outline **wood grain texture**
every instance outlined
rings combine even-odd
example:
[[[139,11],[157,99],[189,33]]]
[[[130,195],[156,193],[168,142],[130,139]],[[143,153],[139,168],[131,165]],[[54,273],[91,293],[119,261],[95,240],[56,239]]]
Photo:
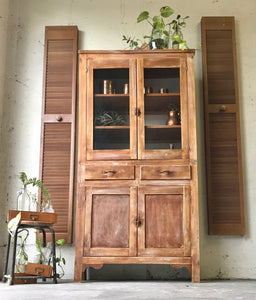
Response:
[[[128,248],[129,244],[129,195],[93,195],[92,214],[92,232],[91,230],[92,238],[92,247],[100,247],[123,248]]]
[[[183,206],[182,195],[147,195],[145,199],[145,237],[146,235],[145,246],[147,248],[173,248],[175,247],[180,248],[183,244]]]
[[[245,234],[244,205],[242,168],[240,128],[239,112],[238,91],[235,32],[235,21],[234,17],[203,17],[201,22],[202,26],[203,60],[204,82],[205,114],[205,131],[207,178],[208,212],[209,234],[223,234],[236,235]]]

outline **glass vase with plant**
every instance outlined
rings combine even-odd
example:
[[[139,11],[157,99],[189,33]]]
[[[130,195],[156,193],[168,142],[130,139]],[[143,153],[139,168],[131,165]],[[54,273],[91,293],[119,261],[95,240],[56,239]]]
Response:
[[[27,210],[25,211],[33,210],[37,210],[38,205],[36,201],[36,196],[30,192],[28,190],[28,186],[31,185],[40,188],[42,195],[42,199],[41,203],[40,208],[39,210],[43,210],[50,207],[51,202],[51,198],[49,192],[44,185],[43,182],[35,177],[33,178],[28,178],[25,172],[20,172],[19,177],[21,181],[23,186],[17,195],[18,209],[19,210]]]

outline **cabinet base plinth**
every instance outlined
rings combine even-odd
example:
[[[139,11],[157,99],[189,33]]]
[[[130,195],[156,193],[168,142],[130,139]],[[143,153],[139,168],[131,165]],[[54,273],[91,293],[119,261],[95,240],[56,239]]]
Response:
[[[192,282],[201,282],[197,278],[193,278],[193,274],[192,269],[197,267],[192,265],[191,257],[82,257],[82,268],[75,269],[76,278],[75,279],[76,282],[82,282],[82,275],[89,266],[95,269],[100,269],[106,264],[167,264],[171,265],[174,269],[178,269],[184,267],[190,271],[192,275]],[[195,271],[200,271],[199,269]],[[199,272],[194,272],[197,273]]]

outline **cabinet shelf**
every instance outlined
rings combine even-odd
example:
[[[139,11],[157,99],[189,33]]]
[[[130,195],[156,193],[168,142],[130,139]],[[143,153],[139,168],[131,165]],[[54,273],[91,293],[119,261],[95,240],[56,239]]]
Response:
[[[114,99],[123,98],[128,98],[129,96],[129,94],[95,94],[94,96],[98,98],[116,98]]]
[[[150,94],[145,94],[146,97],[151,97],[149,98],[155,97],[159,98],[159,97],[163,98],[170,97],[179,97],[180,95],[180,93],[148,93]]]
[[[175,125],[171,126],[167,125],[151,125],[153,126],[149,125],[151,126],[145,126],[146,129],[169,129],[173,128],[173,129],[177,128],[181,128],[181,125]]]
[[[95,126],[95,129],[100,130],[114,130],[112,129],[117,130],[128,129],[131,127],[129,126]]]

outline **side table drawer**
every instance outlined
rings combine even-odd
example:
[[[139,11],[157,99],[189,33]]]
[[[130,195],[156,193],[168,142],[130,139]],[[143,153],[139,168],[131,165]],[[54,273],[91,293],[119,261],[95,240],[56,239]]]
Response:
[[[135,177],[134,166],[117,166],[109,165],[95,166],[91,165],[93,166],[86,166],[85,171],[85,179],[90,180],[99,180],[112,179],[110,180],[117,179],[134,179]]]
[[[178,165],[164,166],[158,165],[160,166],[147,165],[143,165],[145,166],[141,166],[140,172],[141,176],[140,174],[142,180],[162,180],[183,179],[189,179],[191,178],[190,167],[189,165]]]
[[[43,223],[48,223],[52,224],[57,222],[57,214],[53,213],[40,212],[26,211],[21,211],[21,219],[22,223],[36,222]],[[15,217],[20,212],[17,210],[9,210],[8,220],[10,220]]]

